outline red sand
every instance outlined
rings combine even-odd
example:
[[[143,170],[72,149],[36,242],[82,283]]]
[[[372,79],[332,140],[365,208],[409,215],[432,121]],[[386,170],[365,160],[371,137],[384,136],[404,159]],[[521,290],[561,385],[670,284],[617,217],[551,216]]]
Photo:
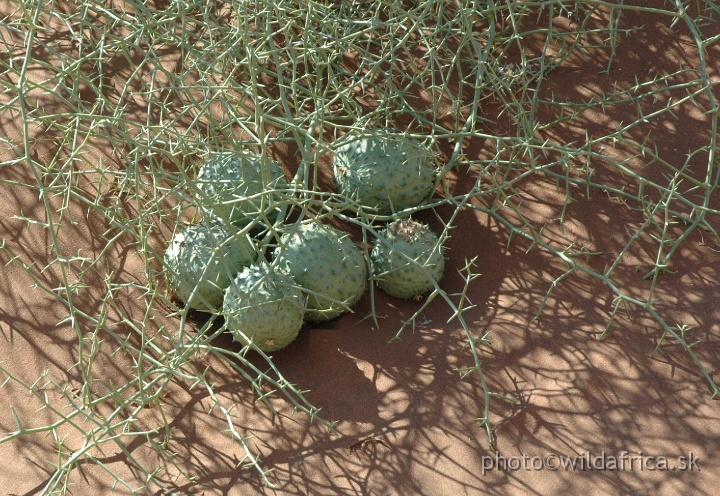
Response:
[[[493,399],[491,414],[498,451],[489,446],[485,431],[474,419],[483,416],[483,391],[476,376],[461,380],[457,368],[472,365],[463,330],[438,300],[426,310],[423,323],[405,331],[400,340],[387,344],[404,318],[410,317],[419,303],[393,300],[378,294],[379,330],[367,318],[369,298],[364,298],[354,313],[320,326],[308,326],[292,346],[274,355],[276,366],[319,407],[324,418],[336,421],[341,437],[333,437],[279,396],[272,400],[279,414],[273,417],[231,367],[217,359],[204,360],[221,401],[230,408],[244,431],[279,489],[266,489],[252,467],[237,467],[245,452],[223,431],[227,426],[205,390],[179,382],[162,400],[174,438],[168,447],[178,465],[196,478],[192,483],[172,469],[156,477],[179,494],[415,495],[538,494],[716,494],[720,483],[720,412],[703,377],[684,351],[668,341],[664,353],[650,359],[661,331],[649,315],[636,307],[620,312],[605,341],[597,342],[613,309],[613,296],[604,284],[576,274],[558,285],[537,321],[533,319],[551,280],[565,271],[561,263],[516,238],[508,244],[508,232],[484,215],[465,210],[449,242],[449,260],[443,286],[450,295],[463,289],[458,269],[475,256],[480,277],[472,283],[469,299],[476,306],[464,315],[477,337],[489,332],[493,350],[481,353],[490,389],[519,400],[515,405]],[[70,389],[83,384],[76,369],[78,337],[67,325],[57,325],[67,310],[13,265],[3,266],[0,284],[0,363],[29,383],[44,374]],[[610,74],[599,74],[607,60],[574,57],[547,77],[543,91],[560,99],[581,99],[608,88],[685,67],[697,67],[696,49],[681,28],[649,15],[626,15],[622,22],[642,28],[621,41]],[[696,351],[714,377],[720,357],[720,252],[696,230],[673,258],[676,274],[661,277],[656,290],[657,307],[671,324],[687,323],[701,342]],[[575,238],[581,246],[606,253],[592,262],[599,267],[612,262],[624,242],[623,225],[635,226],[642,219],[597,191],[589,199],[579,190],[568,208],[565,237],[555,225],[544,232],[548,239],[566,245]],[[34,434],[1,445],[0,493],[38,495],[53,471],[46,462],[56,450],[55,439]],[[41,266],[49,260],[47,232],[13,218],[20,214],[44,218],[36,193],[0,184],[0,232],[12,251]],[[698,112],[667,123],[667,133],[655,128],[653,136],[666,160],[683,160],[686,152],[707,142],[707,117]],[[0,414],[0,434],[15,430],[14,411],[28,429],[55,418],[22,388],[6,383]],[[568,142],[589,133],[608,133],[620,122],[637,118],[634,105],[586,113],[585,128],[553,128],[549,138]],[[535,220],[557,218],[562,206],[562,192],[537,180],[522,186],[525,211]],[[96,236],[100,220],[74,207],[75,233],[62,241],[67,253],[96,254],[104,245]],[[89,462],[73,473],[71,494],[124,494],[103,470]],[[644,261],[655,256],[649,243],[645,254],[638,250],[618,269],[626,291],[642,296],[647,290]],[[114,354],[110,339],[100,353],[93,372],[119,385],[132,371],[130,357]],[[140,488],[143,477],[127,467],[126,456],[117,449],[95,456]],[[136,252],[116,252],[118,281],[143,272]],[[152,470],[160,464],[142,436],[128,441],[127,450]],[[556,456],[583,457],[594,469],[551,469]],[[677,463],[677,456],[692,456],[693,470],[654,470],[658,457]],[[96,287],[81,292],[77,300],[82,310],[98,311],[93,297],[105,290],[99,279]],[[15,139],[21,134],[18,121],[2,115],[2,134]],[[115,298],[129,313],[141,311],[130,290]],[[0,177],[35,181],[24,170],[4,168]],[[82,441],[72,429],[64,429],[68,451],[79,448]],[[159,413],[151,408],[142,413],[139,424],[152,425]],[[45,386],[39,383],[58,407],[65,403],[55,388]],[[60,285],[57,270],[41,274],[49,287]],[[38,142],[37,159],[48,160],[53,147]],[[717,42],[709,49],[708,60],[720,61]],[[472,184],[473,178],[460,174],[456,189]],[[215,343],[234,350],[238,346],[224,336]],[[720,74],[714,65],[711,76],[717,81]]]

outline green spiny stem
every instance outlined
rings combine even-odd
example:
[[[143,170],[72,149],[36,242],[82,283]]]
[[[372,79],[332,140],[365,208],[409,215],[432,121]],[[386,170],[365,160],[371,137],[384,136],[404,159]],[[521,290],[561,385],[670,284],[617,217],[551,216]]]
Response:
[[[461,210],[470,208],[496,219],[511,239],[524,238],[570,267],[604,281],[615,295],[615,306],[600,340],[606,336],[619,309],[629,303],[647,310],[662,329],[656,353],[668,336],[678,342],[696,364],[718,398],[718,390],[681,327],[671,328],[657,311],[653,299],[657,277],[698,227],[720,239],[713,221],[720,212],[712,207],[720,177],[717,161],[718,105],[706,50],[718,39],[701,32],[720,12],[710,1],[682,2],[662,8],[596,0],[585,2],[484,2],[471,8],[430,0],[408,6],[378,0],[367,17],[353,5],[281,0],[278,4],[175,2],[168,10],[131,0],[121,10],[94,0],[81,1],[78,10],[66,11],[42,0],[12,0],[14,11],[0,29],[0,45],[11,55],[0,63],[3,117],[18,124],[21,138],[0,138],[9,156],[3,156],[1,185],[38,197],[39,213],[17,212],[12,222],[47,233],[51,257],[40,268],[23,246],[9,239],[0,241],[3,256],[68,313],[61,318],[77,335],[76,364],[83,381],[80,401],[59,384],[50,383],[74,411],[69,412],[36,395],[38,383],[17,381],[49,410],[65,415],[38,430],[23,430],[13,438],[51,434],[56,445],[52,486],[59,494],[72,488],[72,475],[84,462],[95,464],[126,491],[142,492],[96,453],[110,440],[146,480],[143,485],[171,493],[170,483],[158,480],[163,468],[149,469],[123,449],[123,438],[143,436],[174,472],[194,481],[166,450],[173,436],[159,396],[178,380],[214,392],[219,407],[225,401],[191,359],[201,352],[228,364],[249,382],[259,400],[272,409],[270,390],[313,420],[321,420],[302,390],[287,382],[268,355],[269,372],[251,367],[243,355],[216,346],[212,319],[196,333],[186,311],[175,309],[158,285],[159,232],[176,229],[196,195],[184,193],[199,156],[254,143],[267,157],[283,146],[302,160],[293,194],[279,203],[284,212],[349,222],[363,232],[365,245],[386,218],[351,214],[359,208],[350,200],[319,190],[318,181],[327,141],[369,124],[390,125],[399,120],[410,136],[429,137],[450,152],[442,172],[455,175],[470,170],[478,176],[468,193],[451,194],[448,181],[442,184],[444,196],[402,215],[452,211],[440,238],[447,239]],[[538,95],[547,74],[577,56],[608,55],[608,71],[619,55],[620,38],[637,30],[626,22],[627,11],[686,24],[700,66],[650,78],[583,102],[549,101]],[[545,230],[521,209],[525,183],[538,179],[555,178],[566,199],[558,221],[563,229],[575,186],[615,198],[642,219],[609,270],[593,273],[569,250],[548,242]],[[670,163],[648,133],[636,141],[629,136],[652,122],[677,116],[694,104],[710,121],[705,146],[689,152],[684,164]],[[448,296],[438,284],[417,311],[446,304],[463,329],[475,364],[466,371],[482,385],[486,403],[478,420],[493,441],[490,419],[491,399],[511,399],[489,390],[476,347],[490,344],[474,336],[462,316],[469,308],[471,272],[466,266],[464,291]],[[587,112],[635,106],[639,113],[613,131],[572,143],[552,143],[546,135],[558,126],[571,125]],[[631,298],[618,288],[617,269],[637,242],[647,238],[657,246],[648,299]],[[132,379],[114,392],[93,396],[101,345],[111,345],[132,358]],[[561,47],[553,59],[539,61],[542,69],[509,82],[496,71],[517,48],[522,67],[531,61],[523,41],[540,36],[540,48]],[[110,422],[94,411],[107,400],[137,413],[135,405],[157,404],[161,420],[154,430],[136,430],[116,412]],[[66,241],[85,214],[107,220],[101,236],[105,244],[91,254],[69,251]],[[654,182],[642,176],[627,159],[612,159],[600,149],[620,145],[668,175]],[[116,252],[140,256],[147,281],[127,280],[114,259]],[[500,101],[502,118],[512,119],[515,128],[507,135],[494,136],[484,103]],[[88,439],[85,450],[71,454],[58,432],[67,425]],[[97,310],[78,304],[99,280],[104,285]],[[627,185],[604,184],[596,179],[598,166],[624,179]],[[132,293],[145,308],[134,316],[117,301]],[[551,20],[574,10],[573,27],[566,32],[556,29]],[[486,142],[490,158],[468,157],[466,146]],[[146,332],[170,312],[176,320],[152,338]],[[72,33],[71,43],[58,42],[49,30],[58,25]],[[259,459],[244,445],[250,466],[268,479]],[[678,95],[666,105],[644,107],[665,92]],[[694,175],[692,166],[707,153],[705,177]],[[535,114],[543,107],[559,114],[541,123]],[[88,164],[99,148],[108,149],[112,157]],[[268,229],[264,244],[276,241],[279,223]],[[675,221],[683,222],[681,234],[673,239],[670,228]],[[230,432],[240,432],[227,406]],[[51,286],[45,276],[52,271],[60,275]],[[21,377],[7,366],[7,382]],[[529,23],[545,12],[547,24]],[[379,325],[373,300],[370,314]],[[415,322],[418,312],[400,328]],[[79,417],[94,428],[81,427]]]

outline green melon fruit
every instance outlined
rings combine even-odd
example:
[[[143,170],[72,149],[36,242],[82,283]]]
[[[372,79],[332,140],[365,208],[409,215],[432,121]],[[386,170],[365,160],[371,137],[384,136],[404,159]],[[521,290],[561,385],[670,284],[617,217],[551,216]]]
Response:
[[[433,279],[436,283],[442,278],[444,270],[444,248],[438,245],[438,238],[427,225],[410,219],[401,219],[388,224],[385,229],[379,232],[379,238],[374,245],[371,255],[374,278],[380,288],[391,296],[406,299],[426,293],[434,288]]]
[[[432,196],[438,171],[435,165],[433,153],[418,140],[393,133],[389,130],[372,130],[359,133],[349,133],[331,146],[334,152],[333,170],[338,192],[346,197],[356,201],[368,211],[382,215],[390,215],[408,208],[419,206]]]
[[[297,337],[302,327],[305,308],[304,303],[305,297],[290,276],[264,262],[244,269],[233,281],[226,291],[222,311],[227,327],[237,342],[246,345],[252,342],[261,350],[265,352],[275,351],[285,347]]]
[[[208,312],[218,311],[221,307],[225,290],[234,276],[246,266],[252,264],[257,257],[256,249],[252,242],[245,236],[234,235],[224,226],[218,223],[210,224],[202,223],[185,227],[174,235],[164,255],[168,284],[175,294],[190,308]]]
[[[267,158],[265,168],[261,156],[245,152],[227,152],[216,154],[203,165],[195,181],[201,193],[199,208],[206,218],[219,217],[227,222],[242,226],[248,224],[268,210],[267,219],[271,224],[278,218],[279,208],[273,208],[281,196],[281,191],[287,189],[289,185],[288,181],[278,163]]]
[[[308,295],[306,321],[323,321],[337,317],[358,302],[364,292],[367,284],[367,268],[363,254],[343,231],[315,222],[302,225],[295,231],[284,234],[280,245],[275,252],[279,267],[287,271]]]

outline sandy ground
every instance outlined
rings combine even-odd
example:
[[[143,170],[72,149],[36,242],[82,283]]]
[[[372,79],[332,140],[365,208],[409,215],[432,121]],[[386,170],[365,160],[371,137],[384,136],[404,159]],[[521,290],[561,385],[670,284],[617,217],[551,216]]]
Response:
[[[449,247],[444,287],[449,294],[462,290],[463,282],[458,270],[474,256],[480,277],[471,284],[469,298],[475,306],[464,315],[477,337],[489,333],[493,349],[481,354],[490,389],[517,399],[514,405],[494,399],[491,412],[497,446],[489,446],[486,431],[474,420],[484,414],[482,387],[474,375],[462,381],[458,369],[472,364],[463,330],[439,301],[430,305],[420,323],[389,344],[401,322],[413,313],[419,302],[400,302],[378,295],[379,330],[363,318],[369,311],[369,297],[362,300],[354,313],[322,325],[307,326],[293,345],[274,355],[276,366],[320,408],[322,417],[336,422],[342,437],[333,437],[278,396],[273,402],[279,414],[273,417],[227,363],[209,359],[205,361],[221,401],[233,406],[238,424],[254,435],[251,442],[278,488],[268,490],[252,468],[238,466],[244,451],[222,431],[227,427],[205,391],[180,383],[162,399],[174,437],[168,448],[178,465],[196,477],[193,482],[173,471],[158,473],[157,478],[180,494],[415,495],[612,494],[715,495],[720,484],[720,410],[699,370],[679,346],[667,343],[662,354],[650,357],[661,331],[648,314],[635,307],[619,313],[605,340],[599,341],[613,307],[612,295],[605,285],[582,275],[573,275],[557,287],[538,318],[534,319],[550,281],[564,272],[563,264],[516,238],[509,243],[507,231],[483,214],[467,210],[461,214]],[[74,364],[79,337],[63,320],[67,311],[13,264],[0,268],[0,364],[29,383],[44,375],[71,389],[82,383]],[[574,57],[548,76],[543,91],[557,99],[583,99],[600,91],[685,67],[697,67],[696,50],[680,24],[671,29],[666,19],[628,14],[622,22],[641,28],[620,41],[611,72],[599,75],[608,59]],[[696,351],[716,380],[720,349],[720,252],[696,230],[673,258],[675,274],[662,277],[656,289],[657,308],[673,323],[687,323],[701,342]],[[566,212],[566,231],[550,226],[545,234],[551,241],[567,245],[572,238],[590,250],[605,253],[590,262],[599,267],[612,262],[625,241],[623,226],[634,227],[643,219],[603,194],[578,192]],[[33,435],[0,444],[0,493],[38,495],[52,473],[46,461],[58,442],[47,435]],[[26,226],[14,216],[43,216],[37,193],[0,183],[0,234],[13,251],[41,266],[49,259],[47,231]],[[684,160],[685,154],[708,141],[707,117],[700,111],[678,115],[675,122],[651,122],[638,136],[650,130],[665,160]],[[15,431],[14,411],[28,429],[55,417],[26,391],[10,383],[1,388],[0,433]],[[566,128],[552,130],[548,138],[568,142],[586,134],[608,133],[620,122],[635,118],[637,108],[631,105],[588,113]],[[534,219],[556,219],[562,208],[563,192],[537,179],[521,188],[525,211]],[[76,209],[74,234],[61,241],[67,252],[97,253],[104,247],[97,228],[102,221]],[[129,491],[113,487],[106,472],[89,462],[71,476],[71,494],[123,494]],[[645,259],[654,257],[651,244],[641,244],[618,270],[627,291],[642,296],[647,290]],[[101,348],[94,372],[117,385],[131,373],[131,360]],[[139,256],[130,248],[114,253],[118,280],[131,280],[143,271]],[[142,477],[128,467],[124,453],[95,454],[111,469],[142,485]],[[141,436],[127,443],[127,451],[153,468],[160,464]],[[98,311],[92,297],[105,289],[100,280],[77,301],[83,311]],[[3,134],[12,138],[22,131],[16,119],[1,116]],[[129,290],[115,298],[128,312],[139,311]],[[0,177],[34,181],[22,168],[4,169]],[[451,176],[458,191],[475,180],[462,171]],[[48,286],[60,282],[60,273],[49,271],[40,275]],[[69,450],[78,448],[81,442],[70,428],[65,442]],[[151,425],[159,412],[149,409],[139,420]],[[709,48],[708,60],[720,60],[717,42]],[[227,337],[217,343],[231,350],[238,347]],[[55,388],[47,388],[59,406],[64,402]],[[489,105],[482,111],[489,117],[498,110]],[[38,147],[40,159],[53,150]],[[159,317],[159,322],[172,326],[175,320]],[[697,156],[697,168],[704,167],[704,157]],[[720,77],[716,64],[710,76]]]

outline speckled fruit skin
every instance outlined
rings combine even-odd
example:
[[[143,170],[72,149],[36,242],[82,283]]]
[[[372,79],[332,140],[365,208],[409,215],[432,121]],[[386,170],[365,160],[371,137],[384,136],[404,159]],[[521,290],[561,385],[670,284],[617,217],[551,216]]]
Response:
[[[263,262],[244,269],[233,281],[226,291],[222,311],[227,328],[237,342],[246,345],[251,341],[263,352],[272,352],[285,347],[295,340],[301,330],[305,309],[304,303],[305,297],[290,276]]]
[[[367,268],[363,254],[344,232],[332,227],[313,222],[299,226],[297,231],[287,233],[282,237],[280,245],[275,252],[279,267],[287,271],[308,294],[307,309],[305,319],[309,321],[325,321],[336,317],[346,311],[344,306],[331,300],[341,301],[348,307],[352,307],[361,297],[367,286]]]
[[[387,130],[371,130],[358,135],[349,134],[337,141],[332,147],[334,151],[333,170],[338,192],[356,201],[370,212],[382,215],[390,215],[396,212],[422,204],[431,196],[434,190],[437,173],[433,154],[416,139],[396,135]]]
[[[391,296],[406,299],[427,293],[435,287],[423,268],[429,273],[437,283],[443,276],[445,262],[443,254],[444,248],[436,249],[438,238],[425,224],[409,219],[400,219],[388,224],[385,229],[378,233],[380,238],[376,242],[371,253],[371,259],[374,276],[380,288]],[[417,262],[413,263],[405,258],[403,254]]]
[[[174,235],[164,255],[168,284],[175,294],[192,309],[208,312],[218,312],[222,304],[224,292],[233,277],[257,258],[257,253],[251,241],[246,236],[234,236],[224,225],[202,223],[185,227]]]
[[[268,193],[269,190],[282,190],[288,188],[288,181],[279,165],[274,161],[267,159],[267,170],[264,177],[261,157],[249,152],[225,152],[214,155],[202,166],[195,181],[201,192],[198,202],[201,211],[206,218],[219,217],[227,222],[242,226],[251,222],[271,206],[272,202],[279,199],[277,194]],[[279,210],[274,210],[268,213],[268,222],[274,222],[277,218]]]

